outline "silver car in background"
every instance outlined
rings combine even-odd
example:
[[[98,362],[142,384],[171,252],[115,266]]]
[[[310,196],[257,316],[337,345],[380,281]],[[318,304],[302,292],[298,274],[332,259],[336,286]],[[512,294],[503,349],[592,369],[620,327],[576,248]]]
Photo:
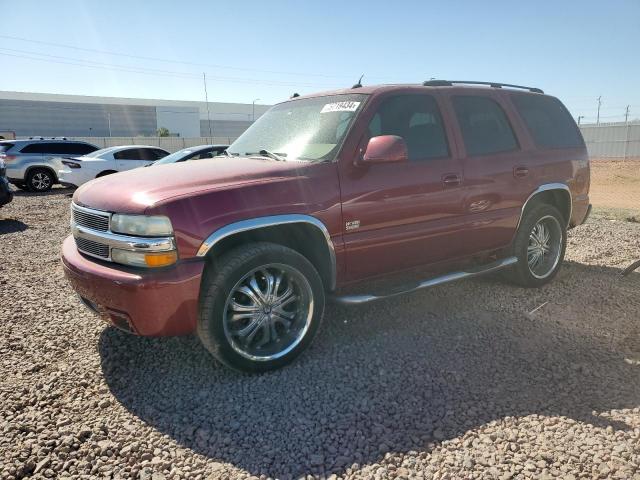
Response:
[[[56,138],[46,139],[40,137],[27,139],[0,141],[0,156],[6,165],[6,174],[10,182],[22,189],[26,189],[36,192],[44,192],[50,190],[52,186],[58,182],[57,173],[60,157],[81,156],[99,150],[96,146],[86,142],[69,140]]]

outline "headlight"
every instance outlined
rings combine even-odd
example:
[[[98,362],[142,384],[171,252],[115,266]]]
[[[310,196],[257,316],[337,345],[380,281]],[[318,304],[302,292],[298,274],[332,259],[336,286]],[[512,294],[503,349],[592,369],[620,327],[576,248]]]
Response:
[[[173,229],[169,217],[161,216],[128,215],[120,214],[115,214],[111,216],[110,228],[112,232],[138,236],[167,236],[173,234]]]

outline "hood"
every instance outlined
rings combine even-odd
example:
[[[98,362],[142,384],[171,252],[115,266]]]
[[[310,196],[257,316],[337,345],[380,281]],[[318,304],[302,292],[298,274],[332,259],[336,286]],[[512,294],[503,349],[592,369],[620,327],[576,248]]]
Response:
[[[79,205],[106,211],[124,213],[142,213],[150,207],[174,197],[207,191],[232,188],[236,186],[253,182],[268,182],[279,178],[295,176],[299,170],[308,168],[309,164],[298,162],[281,162],[268,159],[235,157],[221,157],[211,159],[192,161],[156,166],[152,168],[141,168],[105,176],[91,181],[77,189],[73,197],[74,202]]]

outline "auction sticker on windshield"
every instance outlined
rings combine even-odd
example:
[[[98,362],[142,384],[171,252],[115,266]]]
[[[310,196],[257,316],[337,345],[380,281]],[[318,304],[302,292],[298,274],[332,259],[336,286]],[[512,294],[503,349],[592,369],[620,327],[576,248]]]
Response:
[[[320,113],[338,112],[351,111],[356,111],[361,102],[349,101],[344,101],[342,102],[337,102],[325,104],[322,109]]]

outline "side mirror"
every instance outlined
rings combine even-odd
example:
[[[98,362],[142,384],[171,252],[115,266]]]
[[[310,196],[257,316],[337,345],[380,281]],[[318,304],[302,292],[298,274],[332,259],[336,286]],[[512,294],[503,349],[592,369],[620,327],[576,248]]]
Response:
[[[380,136],[372,137],[369,141],[366,149],[361,161],[362,164],[392,163],[408,161],[408,153],[406,143],[402,137],[393,135],[384,135]]]

